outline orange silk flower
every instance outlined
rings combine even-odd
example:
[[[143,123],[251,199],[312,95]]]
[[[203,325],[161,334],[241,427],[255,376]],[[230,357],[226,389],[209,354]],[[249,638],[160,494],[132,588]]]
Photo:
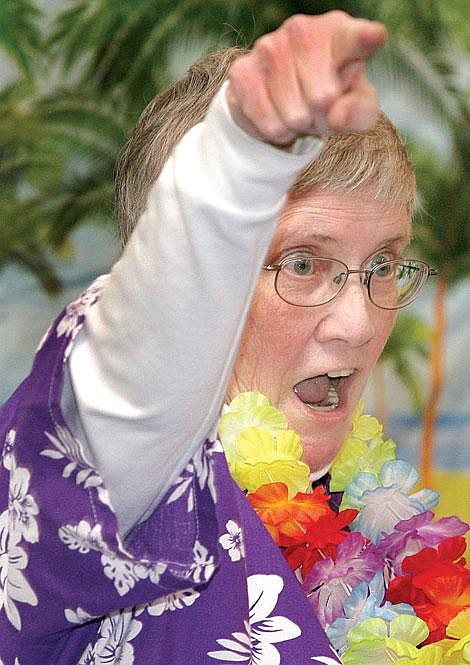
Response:
[[[287,484],[280,482],[276,482],[261,486],[247,497],[251,504],[277,544],[281,545],[281,536],[284,535],[293,538],[302,538],[306,531],[309,524],[316,521],[322,516],[328,515],[332,511],[328,504],[329,496],[323,487],[319,486],[310,494],[299,492],[289,501]]]

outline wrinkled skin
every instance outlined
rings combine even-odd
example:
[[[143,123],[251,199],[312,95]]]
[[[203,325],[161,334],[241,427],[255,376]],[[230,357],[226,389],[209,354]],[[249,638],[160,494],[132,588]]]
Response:
[[[315,308],[299,308],[283,302],[273,288],[273,273],[263,271],[259,280],[229,388],[229,399],[240,391],[258,389],[286,414],[290,425],[303,439],[305,460],[316,471],[330,464],[339,449],[350,426],[352,412],[361,396],[370,373],[391,331],[395,318],[394,312],[380,310],[370,302],[357,274],[353,275],[339,296],[330,303]],[[381,24],[351,17],[340,10],[316,16],[293,16],[274,32],[259,38],[250,53],[236,60],[230,70],[227,100],[232,117],[240,127],[257,139],[287,149],[298,138],[305,135],[324,136],[353,131],[366,131],[374,126],[378,115],[376,91],[364,74],[366,61],[386,40],[386,30]],[[408,214],[397,204],[378,203],[365,189],[353,193],[311,192],[287,203],[281,216],[266,262],[274,264],[295,250],[306,249],[319,256],[341,259],[352,269],[358,268],[375,253],[385,252],[390,259],[399,257],[408,243],[410,231]],[[321,413],[305,405],[293,391],[293,386],[301,380],[337,369],[351,369],[355,372],[344,383],[338,409]]]
[[[352,275],[339,295],[329,303],[317,307],[305,308],[290,305],[281,300],[274,291],[274,273],[263,271],[256,289],[229,390],[229,398],[241,391],[257,389],[268,396],[273,403],[285,413],[290,426],[301,436],[304,447],[304,459],[314,471],[329,465],[339,450],[350,426],[352,413],[361,397],[371,371],[384,346],[395,321],[395,311],[380,309],[371,303],[358,275]],[[322,192],[310,194],[288,202],[282,215],[266,261],[273,264],[295,251],[308,250],[317,255],[341,260],[353,269],[361,267],[366,260],[376,255],[399,258],[410,240],[410,223],[408,213],[398,205],[385,204],[373,199],[365,189],[354,193]],[[293,391],[293,386],[299,381],[333,370],[354,369],[353,375],[346,380],[339,407],[331,412],[319,412],[302,403]]]

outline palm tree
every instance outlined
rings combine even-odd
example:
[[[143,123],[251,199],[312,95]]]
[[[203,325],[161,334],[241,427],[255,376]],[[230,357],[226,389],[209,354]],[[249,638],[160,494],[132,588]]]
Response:
[[[22,213],[24,204],[34,186],[53,170],[54,156],[48,151],[44,151],[43,129],[35,114],[33,100],[36,93],[35,77],[38,70],[38,64],[44,54],[44,42],[37,23],[40,13],[34,4],[25,0],[4,0],[0,7],[0,48],[18,70],[18,81],[0,90],[0,209],[2,219],[12,220],[9,224],[0,224],[0,269],[9,262],[17,263],[35,275],[45,290],[53,293],[59,289],[59,281],[48,259],[44,246],[44,237],[47,221],[43,218],[38,225]]]
[[[43,128],[30,105],[31,93],[31,86],[25,81],[0,91],[0,160],[2,165],[0,175],[0,206],[2,215],[9,223],[0,225],[0,269],[8,263],[12,262],[20,265],[33,273],[47,292],[54,293],[59,289],[59,280],[47,257],[46,244],[49,223],[46,216],[38,217],[27,213],[31,197],[36,188],[40,188],[47,174],[54,175],[56,158],[48,149],[42,153],[41,148],[44,144]]]
[[[51,251],[62,259],[71,256],[71,249],[68,238],[77,225],[92,218],[109,220],[112,216],[113,200],[112,174],[116,156],[130,128],[127,105],[123,106],[118,94],[92,95],[58,86],[54,93],[46,96],[42,92],[47,60],[51,55],[36,23],[40,15],[34,5],[25,1],[7,0],[0,6],[0,47],[15,57],[20,74],[16,81],[0,90],[0,212],[10,223],[0,225],[0,270],[9,263],[15,263],[33,273],[47,293],[55,293],[62,287],[51,260]]]
[[[470,193],[467,186],[470,181],[470,135],[467,124],[466,128],[454,128],[453,134],[454,144],[451,168],[443,164],[439,170],[429,168],[427,182],[422,182],[422,189],[428,211],[426,224],[417,227],[417,243],[423,257],[439,269],[434,300],[434,332],[432,340],[430,360],[431,374],[431,386],[424,413],[423,422],[421,465],[423,480],[427,485],[432,484],[432,474],[435,428],[440,396],[445,379],[444,370],[446,322],[446,297],[449,290],[470,274],[470,237],[467,217],[470,204]]]
[[[432,155],[421,146],[415,148],[414,153],[418,176],[418,187],[422,197],[425,223],[416,225],[416,245],[422,256],[439,270],[435,291],[434,306],[434,333],[432,338],[430,359],[431,385],[424,412],[421,454],[421,469],[424,485],[433,485],[432,477],[435,428],[440,396],[445,379],[444,372],[446,322],[446,297],[449,290],[470,274],[470,232],[467,220],[470,201],[470,107],[468,95],[456,85],[457,76],[456,67],[451,57],[454,49],[450,48],[450,37],[436,3],[427,3],[425,8],[414,2],[414,19],[428,39],[421,46],[426,56],[414,50],[401,51],[401,57],[406,66],[410,79],[414,81],[417,88],[430,102],[445,124],[451,145],[449,160]]]

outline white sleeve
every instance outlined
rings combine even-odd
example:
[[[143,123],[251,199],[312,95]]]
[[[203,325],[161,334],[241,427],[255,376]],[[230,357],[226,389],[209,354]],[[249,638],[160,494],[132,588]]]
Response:
[[[177,146],[149,195],[148,205],[98,301],[91,311],[70,356],[70,372],[74,394],[92,455],[110,493],[122,534],[148,514],[216,424],[252,295],[286,193],[299,171],[317,155],[323,143],[312,138],[303,154],[288,153],[252,139],[231,120],[223,90],[216,97],[204,121],[191,129]]]

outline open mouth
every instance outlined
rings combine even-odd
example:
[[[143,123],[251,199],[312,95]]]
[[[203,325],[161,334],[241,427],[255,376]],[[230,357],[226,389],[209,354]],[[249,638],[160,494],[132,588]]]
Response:
[[[300,400],[312,409],[320,411],[332,411],[338,408],[341,402],[341,396],[343,385],[347,378],[353,374],[354,369],[342,369],[344,370],[333,371],[305,379],[297,383],[293,388],[294,392]]]

